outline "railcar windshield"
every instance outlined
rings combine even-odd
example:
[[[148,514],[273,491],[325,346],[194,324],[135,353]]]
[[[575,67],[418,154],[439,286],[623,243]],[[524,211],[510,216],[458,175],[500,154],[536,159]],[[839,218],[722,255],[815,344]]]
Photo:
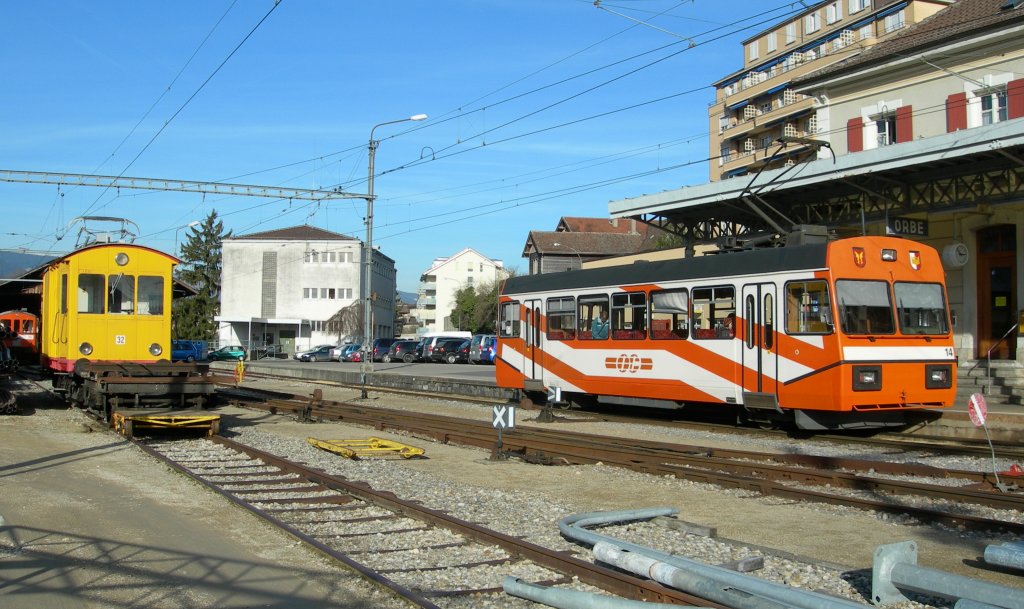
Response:
[[[138,315],[163,315],[164,290],[164,278],[160,276],[140,276],[138,280]]]
[[[135,276],[122,274],[108,276],[108,302],[107,309],[109,313],[114,314],[124,313],[129,314],[134,311],[134,300],[135,280]]]
[[[104,275],[88,274],[83,273],[78,276],[78,302],[77,313],[99,314],[103,314],[104,299],[103,295],[104,289]]]
[[[847,334],[894,334],[895,330],[890,293],[887,282],[867,280],[836,280],[836,290],[842,331]]]
[[[942,286],[934,283],[921,283],[895,282],[894,287],[900,331],[905,334],[916,334],[939,335],[948,333],[948,316]]]

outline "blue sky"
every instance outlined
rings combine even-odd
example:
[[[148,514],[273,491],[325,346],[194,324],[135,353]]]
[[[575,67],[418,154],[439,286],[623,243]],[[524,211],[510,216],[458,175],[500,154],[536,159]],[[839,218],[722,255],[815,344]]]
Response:
[[[5,4],[0,61],[0,169],[130,176],[366,192],[367,144],[373,125],[426,112],[429,120],[378,127],[374,244],[397,262],[399,289],[413,291],[431,261],[469,247],[525,271],[524,246],[529,230],[552,230],[561,216],[607,216],[609,201],[708,181],[707,106],[714,98],[710,83],[742,66],[741,41],[801,7],[800,3],[620,0],[595,5],[591,0],[462,0],[358,2],[305,0],[215,0],[166,2],[103,0],[88,2],[38,0]],[[74,247],[75,234],[57,238],[69,221],[80,215],[124,216],[140,226],[139,242],[170,252],[187,231],[175,231],[214,210],[237,235],[303,224],[364,238],[364,199],[315,202],[0,182],[0,208],[6,221],[0,233],[0,249],[63,253]]]

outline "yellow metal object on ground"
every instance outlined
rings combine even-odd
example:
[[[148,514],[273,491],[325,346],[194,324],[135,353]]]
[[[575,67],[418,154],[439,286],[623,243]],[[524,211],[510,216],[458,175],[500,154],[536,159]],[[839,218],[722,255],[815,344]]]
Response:
[[[136,433],[141,433],[145,431],[202,431],[208,436],[218,435],[220,425],[220,415],[200,415],[183,413],[173,414],[128,414],[115,411],[112,415],[112,423],[115,431],[131,439]]]
[[[368,457],[400,457],[406,459],[423,455],[426,451],[423,449],[375,437],[363,439],[343,439],[321,440],[310,437],[307,442],[316,447],[353,459]]]

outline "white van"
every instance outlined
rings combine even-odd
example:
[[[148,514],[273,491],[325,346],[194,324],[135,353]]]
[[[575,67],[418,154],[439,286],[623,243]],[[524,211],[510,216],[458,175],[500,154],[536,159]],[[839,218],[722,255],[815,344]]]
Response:
[[[472,333],[468,331],[441,331],[437,332],[428,332],[422,335],[420,339],[420,344],[417,350],[420,361],[428,361],[431,353],[439,340],[450,338],[462,338],[467,340],[472,338]]]

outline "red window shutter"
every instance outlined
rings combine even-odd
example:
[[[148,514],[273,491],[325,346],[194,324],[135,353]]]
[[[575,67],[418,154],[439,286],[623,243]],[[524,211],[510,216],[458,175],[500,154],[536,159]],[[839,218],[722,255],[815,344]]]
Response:
[[[909,105],[896,108],[896,143],[912,141],[913,139],[912,106]]]
[[[863,150],[863,142],[864,120],[860,117],[848,119],[847,126],[847,144],[848,152],[859,152]]]
[[[946,124],[947,132],[952,132],[958,130],[967,128],[967,97],[966,93],[956,93],[948,96],[946,102]]]
[[[1009,119],[1024,117],[1024,79],[1019,79],[1007,83],[1007,115]]]

